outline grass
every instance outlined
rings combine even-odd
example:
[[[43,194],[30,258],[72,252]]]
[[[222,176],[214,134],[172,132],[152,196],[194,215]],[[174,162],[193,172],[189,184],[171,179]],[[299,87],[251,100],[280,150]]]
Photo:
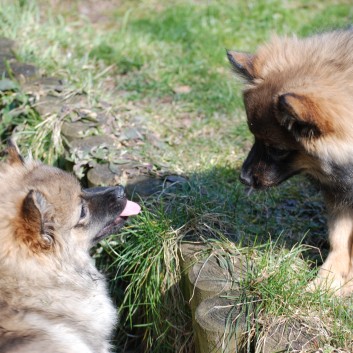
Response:
[[[300,244],[293,247],[289,250],[275,242],[256,246],[252,248],[250,257],[254,263],[253,268],[241,284],[241,288],[246,293],[244,302],[244,293],[239,297],[234,298],[234,303],[249,302],[249,298],[256,298],[256,310],[257,324],[261,326],[261,332],[257,332],[257,351],[261,351],[262,344],[272,336],[279,325],[287,325],[291,330],[297,329],[297,334],[301,331],[310,337],[317,337],[317,349],[326,345],[326,349],[334,347],[344,347],[348,353],[352,348],[352,327],[353,323],[351,314],[352,298],[346,299],[333,298],[331,293],[321,291],[307,292],[306,288],[308,284],[316,276],[316,269],[311,268],[306,260],[305,252],[310,251],[310,247]],[[231,258],[238,255],[239,249],[231,243],[227,245],[227,252],[225,256]],[[342,346],[342,342],[347,343]]]
[[[123,242],[108,241],[103,244],[104,252],[104,261],[101,256],[98,260],[107,266],[106,271],[111,272],[112,276],[113,291],[119,291],[122,285],[127,287],[120,307],[123,316],[121,320],[127,322],[130,327],[135,327],[135,331],[143,338],[143,346],[139,350],[154,352],[183,351],[183,347],[187,346],[185,339],[185,332],[190,331],[189,317],[185,314],[183,297],[178,284],[180,280],[180,271],[177,251],[179,238],[176,231],[172,230],[170,218],[166,216],[161,206],[155,212],[150,212],[146,209],[139,218],[132,222],[129,227],[124,229],[120,236],[124,238]],[[139,316],[138,324],[131,321]],[[142,257],[149,261],[141,261]]]
[[[16,135],[18,141],[21,145],[24,151],[31,151],[35,158],[40,158],[44,161],[51,164],[54,163],[59,154],[63,152],[60,136],[60,123],[54,115],[50,116],[43,121],[39,115],[32,107],[28,97],[15,85],[9,90],[0,92],[0,101],[1,99],[0,110],[1,119],[0,126],[0,137],[3,142],[12,135]],[[1,82],[15,82],[4,78]],[[35,149],[31,148],[35,145]]]
[[[184,352],[191,349],[189,320],[182,307],[182,298],[177,285],[180,275],[176,253],[177,242],[181,239],[220,239],[217,246],[231,248],[250,244],[254,250],[251,255],[256,261],[256,270],[246,283],[247,293],[261,297],[261,311],[283,320],[310,315],[325,324],[328,333],[326,346],[351,349],[350,333],[353,329],[349,303],[337,301],[328,295],[302,295],[303,288],[328,250],[323,205],[317,190],[301,177],[294,178],[277,188],[266,192],[247,194],[237,180],[238,170],[251,143],[251,136],[247,129],[239,84],[234,79],[225,58],[225,48],[252,51],[273,33],[307,35],[327,28],[347,26],[352,22],[353,9],[349,1],[247,1],[243,0],[199,1],[176,0],[165,2],[150,0],[128,0],[112,1],[112,7],[92,8],[92,2],[64,1],[51,6],[48,1],[0,1],[0,35],[16,40],[18,59],[38,66],[49,76],[65,78],[73,88],[86,93],[91,107],[101,100],[107,101],[120,111],[123,120],[127,121],[134,116],[143,116],[149,131],[153,131],[162,143],[158,147],[145,144],[140,152],[144,160],[153,163],[158,170],[165,168],[188,176],[188,182],[146,202],[143,214],[127,227],[121,235],[112,238],[96,251],[97,263],[110,274],[112,293],[121,306],[125,325],[117,339],[121,344],[132,333],[151,352]],[[44,121],[32,108],[31,100],[17,87],[0,91],[1,137],[6,138],[15,130],[18,134],[22,147],[32,149],[36,155],[52,164],[62,152],[57,132],[61,122],[53,116]],[[170,318],[170,306],[179,314]]]

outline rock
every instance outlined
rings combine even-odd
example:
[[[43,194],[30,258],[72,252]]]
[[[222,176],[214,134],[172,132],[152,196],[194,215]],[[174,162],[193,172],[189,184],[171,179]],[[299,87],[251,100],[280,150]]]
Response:
[[[126,192],[129,198],[133,198],[137,196],[140,197],[147,197],[157,193],[160,193],[163,189],[163,180],[159,178],[154,178],[150,176],[146,175],[137,175],[127,180],[126,188]]]
[[[90,107],[87,96],[84,94],[78,94],[78,93],[71,96],[67,99],[65,99],[65,105],[66,105],[72,109],[78,109],[82,108],[84,109]]]
[[[98,123],[102,125],[107,124],[108,124],[114,119],[111,114],[110,114],[107,112],[98,112],[97,115],[96,119]]]
[[[62,102],[58,97],[52,96],[47,96],[43,98],[38,100],[33,106],[36,111],[43,117],[45,117],[52,114],[59,114],[61,111],[63,107]]]
[[[25,83],[23,87],[24,91],[36,94],[36,92],[41,91],[44,93],[48,93],[53,92],[61,93],[64,89],[65,87],[65,83],[63,79],[52,77],[42,77],[37,80],[32,81]]]
[[[118,183],[117,176],[113,173],[110,170],[108,164],[98,164],[93,168],[92,168],[88,171],[87,175],[88,187],[105,186],[110,186],[117,185]]]
[[[188,180],[185,177],[177,175],[169,175],[165,177],[165,182],[175,184],[180,184],[187,183]]]
[[[39,75],[38,70],[34,65],[24,63],[20,63],[15,61],[10,63],[10,65],[12,72],[16,78],[21,79],[21,78],[30,79],[38,76]]]
[[[139,130],[133,127],[131,127],[124,129],[120,134],[119,139],[120,141],[141,140],[143,139],[143,135],[141,134]]]
[[[64,122],[62,126],[61,131],[62,135],[66,137],[66,138],[69,142],[78,139],[82,138],[88,135],[92,130],[92,134],[96,129],[96,124],[86,121],[78,121],[74,122]]]
[[[114,145],[114,139],[108,136],[100,136],[96,135],[98,136],[89,136],[82,139],[79,139],[71,141],[69,145],[71,149],[77,149],[82,151],[87,152],[91,151],[94,147],[102,146],[113,147]]]
[[[18,87],[19,87],[17,83],[9,79],[5,78],[1,80],[0,81],[0,91],[12,91],[18,89]]]
[[[38,76],[38,70],[34,65],[23,63],[17,62],[14,50],[15,46],[15,42],[12,40],[7,38],[1,37],[0,40],[0,77],[12,78],[12,75],[19,79],[26,79],[36,77]]]

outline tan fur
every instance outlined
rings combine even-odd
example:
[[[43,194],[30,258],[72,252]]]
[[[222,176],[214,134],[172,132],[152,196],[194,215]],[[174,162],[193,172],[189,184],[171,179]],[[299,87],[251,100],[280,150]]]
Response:
[[[29,160],[23,163],[12,163],[21,160],[12,155],[9,163],[1,163],[0,170],[0,353],[107,353],[110,347],[109,342],[110,336],[117,319],[116,312],[108,296],[104,279],[94,266],[88,252],[89,246],[87,234],[82,228],[75,226],[80,216],[81,189],[76,179],[69,174],[57,169]],[[30,190],[35,190],[43,196],[43,200],[37,197],[36,201],[42,216],[46,218],[45,231],[41,230],[33,206],[34,201],[29,200],[30,208],[24,211],[24,201]],[[23,212],[29,212],[27,220]]]
[[[244,101],[247,114],[249,127],[255,137],[255,143],[243,166],[241,179],[245,184],[258,188],[262,188],[277,185],[293,175],[302,172],[310,175],[318,181],[324,194],[329,215],[329,236],[331,251],[313,286],[331,287],[336,293],[349,294],[353,291],[353,257],[352,253],[353,233],[353,30],[337,30],[302,39],[294,36],[281,38],[276,36],[268,43],[260,47],[255,54],[251,54],[232,51],[227,53],[234,71],[245,79]]]

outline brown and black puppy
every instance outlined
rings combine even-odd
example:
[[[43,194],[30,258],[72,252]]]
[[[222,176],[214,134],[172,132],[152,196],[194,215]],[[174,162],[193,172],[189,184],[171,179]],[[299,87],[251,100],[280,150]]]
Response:
[[[118,231],[123,225],[128,216],[137,214],[140,209],[138,205],[126,199],[124,190],[121,186],[82,190],[77,180],[71,174],[30,159],[22,159],[15,144],[10,143],[7,151],[8,161],[0,164],[0,353],[108,353],[110,349],[109,340],[113,329],[117,322],[116,311],[108,295],[105,280],[95,267],[89,255],[89,249],[105,237]]]
[[[243,95],[249,127],[255,138],[254,144],[242,167],[240,179],[244,184],[259,189],[275,186],[294,175],[300,173],[305,173],[316,179],[320,185],[324,195],[328,211],[329,238],[331,250],[316,279],[311,285],[331,288],[338,294],[347,295],[353,291],[353,102],[353,30],[339,30],[301,39],[296,37],[274,38],[267,44],[260,47],[255,54],[232,51],[227,52],[229,60],[235,73],[244,79],[246,85]]]

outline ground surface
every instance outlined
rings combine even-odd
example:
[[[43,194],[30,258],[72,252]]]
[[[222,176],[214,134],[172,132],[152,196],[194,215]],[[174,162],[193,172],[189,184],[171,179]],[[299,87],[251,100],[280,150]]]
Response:
[[[117,301],[125,304],[132,319],[136,310],[140,315],[142,328],[130,330],[128,321],[125,328],[140,342],[157,352],[182,350],[179,341],[189,337],[188,320],[173,321],[168,315],[169,306],[182,310],[174,301],[180,300],[180,293],[175,288],[178,278],[175,245],[181,238],[194,240],[227,239],[238,246],[248,245],[260,251],[255,256],[263,268],[256,275],[286,273],[285,277],[273,275],[265,286],[251,288],[269,301],[284,297],[281,289],[290,276],[302,275],[281,267],[289,253],[305,259],[302,271],[308,275],[297,280],[305,283],[327,252],[325,211],[319,191],[303,177],[294,178],[275,189],[260,193],[250,192],[238,183],[239,168],[253,140],[247,129],[241,97],[241,86],[233,77],[225,57],[225,48],[251,51],[273,33],[306,35],[328,28],[350,24],[353,14],[350,1],[295,1],[288,3],[280,1],[164,1],[106,0],[102,1],[38,1],[0,2],[0,34],[15,41],[14,55],[2,56],[10,45],[5,43],[0,54],[5,72],[11,60],[34,65],[36,71],[17,72],[13,66],[7,81],[1,80],[2,138],[7,137],[15,129],[24,148],[31,147],[35,156],[71,169],[87,184],[120,182],[129,185],[129,193],[142,196],[146,213],[129,226],[121,237],[114,238],[95,254],[98,262],[111,276],[112,291]],[[328,323],[327,347],[351,347],[350,333],[353,329],[349,306],[324,299],[327,309],[320,311],[320,300],[312,305],[319,319]],[[267,306],[268,313],[281,316],[306,315],[308,310],[303,301],[285,298],[279,307]],[[302,251],[292,247],[300,243],[306,245]],[[140,261],[140,253],[153,260]],[[120,351],[124,341],[118,334]],[[19,82],[19,86],[12,87],[10,82]],[[335,322],[344,327],[338,331]],[[125,295],[120,290],[128,285]],[[292,288],[299,287],[293,279]],[[83,136],[91,141],[82,143]]]

